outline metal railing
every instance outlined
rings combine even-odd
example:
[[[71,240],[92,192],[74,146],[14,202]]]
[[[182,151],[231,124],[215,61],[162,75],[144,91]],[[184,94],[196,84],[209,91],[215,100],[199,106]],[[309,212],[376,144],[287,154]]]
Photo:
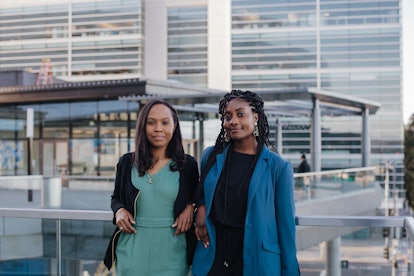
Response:
[[[77,176],[64,178],[60,186],[66,181],[66,188],[58,195],[47,185],[47,181],[34,186],[31,182],[42,182],[42,176],[28,176],[26,177],[0,177],[0,186],[9,190],[3,190],[2,196],[7,198],[5,206],[11,206],[19,208],[0,208],[0,219],[7,217],[45,220],[49,219],[55,220],[56,230],[49,231],[47,236],[56,240],[56,275],[62,275],[62,221],[101,221],[110,224],[112,217],[112,211],[98,211],[98,209],[109,210],[109,197],[108,193],[112,188],[113,179],[109,177],[81,177]],[[295,184],[302,179],[303,186],[295,189],[295,197],[297,201],[326,197],[364,189],[376,186],[375,175],[379,167],[366,167],[364,168],[357,168],[295,174]],[[413,244],[414,238],[414,220],[410,217],[366,216],[340,216],[300,215],[296,217],[296,226],[335,227],[384,227],[405,229],[409,236],[411,252],[414,252]],[[63,199],[72,198],[77,202],[69,202],[62,200],[63,205],[52,209],[46,209],[41,207],[51,207],[49,203],[45,205],[44,198],[46,194]],[[36,201],[37,197],[29,204],[22,204],[21,193],[27,189],[40,189],[35,196],[41,194],[41,200]],[[21,192],[9,198],[10,189],[17,189]],[[79,202],[92,203],[83,208],[79,206]],[[411,263],[414,263],[413,254],[410,255]],[[85,189],[89,190],[93,193],[83,193]],[[102,186],[102,181],[107,183]],[[106,197],[106,201],[101,199]],[[90,207],[91,209],[83,210]]]
[[[62,275],[62,258],[61,237],[62,233],[61,224],[61,220],[81,220],[104,221],[111,221],[113,216],[111,211],[74,210],[44,209],[13,208],[0,208],[0,217],[51,219],[56,220],[56,250],[57,270],[56,275]],[[343,227],[355,226],[362,227],[385,227],[404,228],[408,235],[410,242],[412,252],[414,252],[414,219],[410,217],[360,216],[323,216],[310,215],[306,216],[296,216],[296,222],[297,226],[320,226]],[[413,254],[411,254],[411,263],[414,263]],[[412,271],[410,275],[414,275]]]
[[[376,175],[380,167],[373,166],[371,167],[351,168],[345,169],[329,170],[317,172],[299,173],[294,173],[295,189],[295,200],[300,201],[331,196],[337,194],[343,194],[345,193],[374,187],[376,183]]]

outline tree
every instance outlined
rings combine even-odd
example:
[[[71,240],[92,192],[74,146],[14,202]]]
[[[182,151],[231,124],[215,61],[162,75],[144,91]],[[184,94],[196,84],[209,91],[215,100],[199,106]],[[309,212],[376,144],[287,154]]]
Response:
[[[409,122],[405,128],[404,133],[404,185],[406,192],[406,198],[410,207],[414,210],[414,114],[412,114],[410,118]]]

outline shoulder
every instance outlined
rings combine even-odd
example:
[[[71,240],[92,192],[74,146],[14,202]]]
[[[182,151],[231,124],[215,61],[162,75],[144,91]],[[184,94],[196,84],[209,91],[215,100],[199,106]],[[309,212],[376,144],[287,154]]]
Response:
[[[288,162],[283,158],[277,153],[273,151],[266,146],[264,146],[261,153],[261,157],[265,159],[267,159],[278,162]]]
[[[132,163],[133,161],[133,153],[131,152],[125,154],[120,157],[118,162],[123,165]]]
[[[208,147],[203,150],[202,157],[203,158],[210,155],[211,151],[212,152],[214,148],[214,146],[210,146]]]
[[[186,154],[186,165],[191,165],[189,166],[193,165],[197,165],[197,163],[196,159],[192,156],[188,154]]]
[[[272,166],[277,167],[275,166],[282,168],[287,167],[291,167],[291,166],[290,162],[282,157],[277,153],[271,150],[266,146],[264,146],[262,150],[261,157],[263,159],[268,161]]]

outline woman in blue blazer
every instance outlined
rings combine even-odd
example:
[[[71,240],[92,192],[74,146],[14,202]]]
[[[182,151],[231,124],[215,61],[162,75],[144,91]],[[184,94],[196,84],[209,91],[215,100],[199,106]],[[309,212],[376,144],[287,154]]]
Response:
[[[290,164],[268,148],[270,143],[268,138],[269,128],[262,98],[258,94],[248,91],[233,90],[225,95],[219,105],[222,123],[222,128],[214,146],[206,149],[203,153],[201,163],[201,176],[198,188],[196,231],[198,242],[193,261],[192,272],[194,276],[215,275],[300,275],[299,268],[296,256],[296,246],[295,239],[296,233],[294,217],[295,213],[293,186],[293,171]]]

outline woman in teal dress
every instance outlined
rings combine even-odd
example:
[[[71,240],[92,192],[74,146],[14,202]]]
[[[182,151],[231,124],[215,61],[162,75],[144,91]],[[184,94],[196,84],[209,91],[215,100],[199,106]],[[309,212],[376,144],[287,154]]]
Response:
[[[194,192],[199,177],[197,163],[193,157],[184,153],[180,127],[176,110],[166,102],[159,100],[155,100],[148,103],[140,110],[137,122],[135,138],[135,152],[126,154],[121,157],[117,165],[115,184],[111,202],[111,207],[114,213],[113,221],[117,227],[109,244],[105,257],[104,262],[108,269],[115,267],[116,276],[143,275],[155,275],[182,276],[187,275],[189,266],[192,262],[196,241],[193,224],[194,201]]]

